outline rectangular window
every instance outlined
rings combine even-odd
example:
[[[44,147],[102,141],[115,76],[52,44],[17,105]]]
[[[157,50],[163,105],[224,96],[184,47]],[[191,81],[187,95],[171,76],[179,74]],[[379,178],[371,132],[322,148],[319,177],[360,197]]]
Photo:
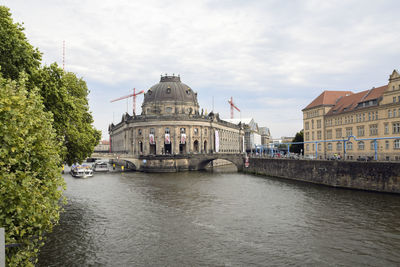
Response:
[[[394,117],[398,116],[396,114],[396,109],[394,109],[393,112],[393,117]]]
[[[389,125],[390,124],[386,123],[384,125],[384,134],[389,134]]]
[[[315,140],[314,136],[314,132],[312,132],[312,140]]]
[[[327,145],[327,149],[328,151],[332,151],[332,143],[328,143]]]
[[[319,129],[319,131],[317,131],[317,139],[320,140],[322,139],[322,133]]]
[[[393,134],[397,134],[400,133],[400,124],[398,121],[397,123],[393,123]]]
[[[371,112],[369,112],[368,115],[368,119],[370,122],[371,118]]]
[[[396,97],[393,97],[393,103],[396,103]]]
[[[309,122],[305,122],[305,130],[309,130]]]
[[[372,124],[374,125],[370,125],[369,128],[370,136],[373,136],[378,134],[378,125],[376,124]]]
[[[388,118],[391,118],[392,116],[392,111],[390,110],[388,110]]]
[[[194,135],[197,136],[198,134],[198,128],[194,128]]]
[[[357,136],[359,137],[364,136],[364,126],[358,126],[357,129]]]
[[[394,149],[399,149],[400,147],[400,139],[396,139],[395,141],[394,139]]]
[[[353,135],[352,131],[352,127],[347,127],[346,130],[346,137],[352,136]]]
[[[342,136],[342,129],[340,128],[338,129],[336,129],[336,138],[341,138]]]
[[[305,135],[305,140],[308,141],[309,141],[309,132],[306,132]]]
[[[321,120],[317,120],[317,128],[321,128]]]
[[[184,128],[180,128],[180,133],[186,133],[186,129]]]
[[[153,135],[155,134],[155,129],[154,128],[150,128],[150,134],[154,134]]]
[[[389,142],[387,139],[385,142],[385,149],[388,150],[389,148]]]
[[[138,135],[141,136],[142,134],[142,129],[138,129]]]
[[[332,139],[332,130],[327,130],[326,135],[328,136],[325,138],[329,139]]]

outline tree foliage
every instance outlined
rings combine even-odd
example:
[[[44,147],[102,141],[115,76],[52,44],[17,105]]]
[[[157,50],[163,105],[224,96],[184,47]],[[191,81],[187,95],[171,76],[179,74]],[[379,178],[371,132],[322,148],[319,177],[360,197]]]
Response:
[[[24,72],[30,74],[40,67],[41,53],[31,45],[29,43],[23,31],[24,29],[21,24],[15,23],[14,25],[9,8],[0,5],[0,67],[4,78],[10,78],[14,80],[18,78],[21,72]]]
[[[63,180],[61,176],[59,151],[60,145],[56,138],[56,134],[52,127],[52,114],[45,111],[38,90],[26,91],[25,79],[21,78],[18,82],[4,79],[0,77],[0,218],[0,225],[6,229],[6,243],[19,243],[24,245],[16,248],[7,248],[7,266],[33,266],[32,259],[36,258],[38,250],[42,242],[43,234],[52,230],[54,223],[58,221],[60,209],[59,203],[62,193]]]
[[[44,67],[39,70],[34,77],[34,84],[39,87],[40,91],[46,110],[52,112],[54,117],[54,121],[53,125],[57,133],[59,140],[63,142],[64,147],[62,155],[63,160],[69,164],[76,162],[80,162],[92,154],[94,146],[98,144],[102,134],[92,126],[93,120],[92,116],[89,110],[88,99],[88,95],[89,91],[85,81],[78,79],[74,73],[69,72],[65,72],[56,65],[58,64],[53,64],[48,67]]]
[[[64,145],[61,155],[63,160],[69,164],[76,162],[81,162],[86,158],[90,156],[93,151],[95,145],[99,142],[101,135],[92,125],[93,119],[88,107],[88,89],[85,81],[76,77],[74,73],[66,73],[55,64],[48,66],[40,67],[41,53],[30,45],[23,31],[25,29],[18,23],[14,24],[8,8],[0,5],[0,70],[4,78],[10,78],[14,80],[18,78],[21,72],[28,73],[27,87],[31,90],[36,87],[39,88],[46,111],[53,113],[53,127],[56,131],[58,138]]]
[[[65,73],[55,64],[48,66],[41,66],[41,53],[29,43],[20,24],[14,23],[8,8],[0,5],[0,226],[6,229],[6,243],[20,243],[24,245],[16,248],[7,248],[7,266],[32,266],[42,242],[43,234],[52,230],[54,224],[58,221],[64,183],[60,173],[61,162],[80,162],[90,154],[100,138],[100,132],[92,127],[93,120],[89,109],[87,97],[89,92],[85,82],[73,73]]]
[[[304,144],[302,143],[300,144],[291,144],[290,147],[290,152],[296,153],[300,153],[304,154]],[[297,132],[292,142],[304,142],[304,133],[302,129],[300,132]]]

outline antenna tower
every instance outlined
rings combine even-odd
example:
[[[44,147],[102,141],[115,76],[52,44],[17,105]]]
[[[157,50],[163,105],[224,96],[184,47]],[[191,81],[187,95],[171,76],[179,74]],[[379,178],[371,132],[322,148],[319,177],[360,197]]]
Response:
[[[62,66],[64,72],[65,70],[65,40],[63,40],[63,55],[62,62],[63,68]]]

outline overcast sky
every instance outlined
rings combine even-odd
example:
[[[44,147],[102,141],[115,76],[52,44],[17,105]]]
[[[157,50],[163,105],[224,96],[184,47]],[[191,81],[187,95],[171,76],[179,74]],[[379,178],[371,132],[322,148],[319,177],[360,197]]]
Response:
[[[42,52],[45,65],[55,62],[62,66],[63,39],[66,43],[65,70],[73,72],[86,81],[90,90],[89,100],[95,127],[103,131],[103,140],[108,138],[108,124],[119,122],[124,112],[132,113],[132,99],[109,103],[112,99],[129,94],[134,88],[146,90],[160,81],[160,74],[180,74],[182,82],[198,92],[200,107],[211,111],[214,96],[214,109],[223,118],[230,118],[230,109],[227,100],[232,96],[241,113],[235,112],[235,118],[253,117],[259,125],[269,127],[274,138],[293,135],[302,128],[302,109],[324,90],[351,90],[355,92],[386,84],[391,71],[400,67],[400,6],[398,1],[277,1],[259,0],[182,1],[88,0],[0,0],[1,4],[10,8],[15,22],[24,22],[25,32],[30,42]],[[141,113],[142,95],[137,100],[137,108]]]

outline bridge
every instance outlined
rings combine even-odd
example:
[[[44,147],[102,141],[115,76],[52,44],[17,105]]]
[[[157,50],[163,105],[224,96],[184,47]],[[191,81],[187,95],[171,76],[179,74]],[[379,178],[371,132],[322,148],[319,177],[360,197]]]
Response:
[[[187,171],[204,170],[207,165],[214,160],[221,159],[231,162],[237,167],[238,171],[242,171],[244,167],[245,157],[243,154],[212,153],[211,153],[209,154],[197,154],[157,155],[145,155],[137,156],[121,155],[116,159],[112,159],[112,162],[125,167],[125,169],[142,171],[147,172],[168,172]]]

